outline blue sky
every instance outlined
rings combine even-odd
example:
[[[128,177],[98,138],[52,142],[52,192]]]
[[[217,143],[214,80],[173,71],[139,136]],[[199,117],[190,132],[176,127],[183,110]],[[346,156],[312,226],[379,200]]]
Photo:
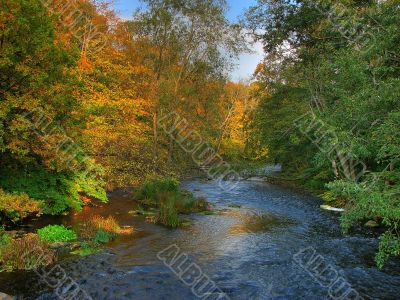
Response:
[[[257,65],[262,59],[262,46],[259,44],[255,44],[253,48],[256,53],[254,54],[247,54],[241,55],[240,59],[238,62],[238,66],[231,76],[233,80],[245,79],[250,77]],[[256,0],[228,0],[229,9],[227,17],[232,21],[237,20],[237,17],[241,15],[248,7],[256,3]],[[116,0],[116,8],[120,16],[124,18],[130,18],[136,8],[140,8],[141,4],[139,0]]]

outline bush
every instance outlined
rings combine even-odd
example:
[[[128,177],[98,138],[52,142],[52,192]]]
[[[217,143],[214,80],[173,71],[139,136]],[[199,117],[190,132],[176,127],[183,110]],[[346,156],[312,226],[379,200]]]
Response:
[[[346,232],[350,230],[352,226],[362,223],[369,220],[376,220],[386,228],[386,232],[380,237],[379,251],[376,257],[377,265],[382,268],[386,260],[391,256],[398,256],[400,253],[400,236],[398,231],[400,220],[400,198],[398,197],[399,189],[399,185],[390,185],[386,183],[392,178],[386,178],[384,171],[378,176],[369,178],[365,181],[358,183],[351,182],[343,180],[338,180],[327,185],[330,190],[330,195],[336,197],[341,197],[348,199],[346,209],[341,218],[342,231]]]
[[[31,270],[41,266],[46,266],[55,262],[56,258],[55,253],[49,249],[48,244],[42,242],[37,234],[28,234],[21,238],[12,240],[6,245],[0,247],[0,263],[2,271],[23,270]]]
[[[323,200],[330,205],[336,207],[345,207],[347,202],[347,199],[343,197],[339,196],[335,193],[331,191],[326,191],[321,195]]]
[[[0,186],[7,191],[14,191],[21,195],[27,195],[32,198],[41,200],[43,213],[57,215],[62,213],[69,209],[80,210],[84,204],[81,196],[84,195],[98,199],[104,202],[107,201],[106,193],[103,187],[104,183],[99,180],[90,177],[81,172],[57,172],[48,170],[41,166],[33,164],[20,168],[10,168],[0,169]],[[33,203],[30,199],[29,203]]]
[[[62,225],[50,225],[38,230],[38,234],[41,241],[52,243],[63,242],[67,242],[72,241],[77,239],[77,237],[76,233],[72,230],[66,228]]]
[[[0,220],[4,222],[9,220],[13,222],[19,221],[31,215],[39,215],[42,211],[42,203],[39,201],[30,198],[27,194],[23,193],[8,193],[0,189],[0,211],[1,215]]]
[[[379,268],[383,268],[385,263],[389,258],[391,256],[400,256],[400,238],[398,235],[390,233],[391,232],[386,232],[380,237],[379,250],[377,254],[376,255],[375,260]]]

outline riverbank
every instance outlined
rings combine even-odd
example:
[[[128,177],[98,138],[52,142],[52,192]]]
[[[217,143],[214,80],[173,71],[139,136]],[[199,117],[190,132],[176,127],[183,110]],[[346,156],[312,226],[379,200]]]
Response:
[[[94,299],[160,299],[168,297],[176,299],[197,299],[190,289],[156,255],[171,245],[178,245],[180,253],[188,255],[190,263],[194,263],[224,292],[232,299],[255,299],[281,297],[293,299],[315,298],[320,299],[327,297],[328,291],[310,276],[308,272],[297,265],[293,259],[294,255],[303,249],[313,248],[330,265],[359,293],[374,299],[391,299],[400,292],[400,262],[392,259],[382,271],[376,268],[373,259],[377,246],[377,239],[359,234],[341,235],[337,214],[319,209],[320,199],[269,183],[244,181],[240,182],[236,191],[222,191],[217,182],[202,180],[183,181],[182,187],[199,196],[207,198],[218,213],[213,215],[199,214],[184,216],[191,221],[192,226],[172,229],[146,222],[145,216],[132,216],[127,208],[134,205],[131,194],[121,190],[110,193],[110,203],[94,207],[90,207],[78,214],[60,217],[59,223],[72,228],[82,220],[92,215],[114,216],[122,227],[131,226],[136,229],[132,235],[118,237],[109,243],[101,252],[81,258],[76,257],[60,263],[67,276],[73,278],[76,283]],[[9,294],[22,296],[26,299],[36,299],[39,295],[48,299],[57,299],[54,289],[41,283],[35,274],[26,273],[15,275],[0,274],[0,290]]]
[[[87,256],[100,251],[107,244],[120,235],[130,235],[134,232],[134,228],[127,226],[121,227],[115,215],[95,215],[91,214],[77,222],[66,226],[57,222],[57,216],[45,216],[28,219],[15,225],[20,226],[19,230],[7,230],[0,228],[0,271],[32,270],[55,263],[61,259],[73,255]],[[181,189],[178,181],[172,178],[164,177],[155,177],[145,181],[142,186],[135,189],[124,189],[120,191],[131,198],[132,204],[126,208],[131,216],[143,216],[147,222],[172,228],[177,228],[183,226],[190,226],[190,222],[180,216],[195,213],[212,214],[211,208],[206,199],[202,198],[195,198],[192,193]],[[94,209],[90,207],[105,207],[105,213],[108,213],[107,204],[93,201],[87,203],[88,205],[83,208],[83,212]],[[65,215],[77,217],[83,213],[75,211]],[[49,222],[45,225],[38,225],[47,219]],[[37,224],[31,224],[33,220],[37,220]],[[44,255],[47,259],[43,260]]]
[[[322,200],[324,204],[319,206],[324,210],[323,206],[327,206],[333,208],[332,212],[336,214],[339,221],[343,212],[345,212],[345,206],[343,202],[328,202],[324,199],[322,197],[326,190],[315,190],[308,188],[302,184],[298,180],[285,177],[281,177],[276,175],[267,175],[263,177],[256,177],[252,180],[260,180],[261,182],[265,182],[295,191],[297,193],[310,196],[316,197]],[[388,229],[382,225],[373,220],[367,220],[354,224],[348,231],[349,233],[354,234],[359,234],[372,237],[377,238],[384,233]],[[339,209],[335,212],[336,208],[340,208]]]

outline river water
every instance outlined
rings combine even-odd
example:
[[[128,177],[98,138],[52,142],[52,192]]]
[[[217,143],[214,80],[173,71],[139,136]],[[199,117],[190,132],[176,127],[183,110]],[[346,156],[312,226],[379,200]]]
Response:
[[[133,216],[128,212],[136,207],[127,191],[118,191],[110,194],[110,203],[101,207],[87,208],[81,213],[41,222],[57,222],[74,227],[91,214],[114,215],[122,225],[135,227],[134,235],[119,237],[100,253],[81,258],[75,257],[62,262],[59,268],[92,299],[199,299],[194,293],[208,292],[208,299],[311,299],[400,299],[400,260],[391,260],[383,271],[376,269],[373,259],[377,246],[377,238],[364,234],[341,235],[337,213],[320,210],[321,199],[263,182],[242,181],[234,191],[225,192],[213,181],[192,180],[184,183],[184,188],[208,199],[218,213],[214,215],[195,215],[185,216],[193,225],[181,229],[173,230],[147,223],[142,217]],[[68,299],[67,287],[52,288],[34,273],[0,274],[0,291],[26,299]],[[171,257],[177,253],[184,262],[181,266],[175,262],[171,269]],[[201,291],[194,279],[201,278],[207,287]],[[187,284],[179,278],[179,270],[186,271],[182,278]],[[69,295],[71,300],[79,297]],[[157,257],[166,258],[165,262]],[[162,252],[167,247],[170,251]]]

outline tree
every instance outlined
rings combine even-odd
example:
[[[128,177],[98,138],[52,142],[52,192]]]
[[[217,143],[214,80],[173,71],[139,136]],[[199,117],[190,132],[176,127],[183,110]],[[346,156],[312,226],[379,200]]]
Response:
[[[329,189],[324,198],[330,200],[345,199],[346,211],[343,217],[343,227],[347,230],[355,223],[373,218],[385,225],[388,231],[383,235],[377,260],[381,267],[389,255],[399,255],[399,233],[397,229],[400,218],[398,190],[399,186],[398,168],[399,146],[396,135],[388,133],[398,127],[397,116],[399,109],[399,91],[398,86],[399,66],[398,55],[395,44],[398,40],[399,8],[395,1],[261,1],[247,12],[248,24],[256,33],[255,38],[263,41],[267,55],[264,67],[257,79],[261,87],[259,108],[260,114],[255,118],[254,127],[262,132],[257,135],[268,148],[270,157],[287,162],[286,168],[302,162],[296,173],[308,175],[306,182],[309,187]],[[296,114],[304,115],[296,120]],[[262,33],[256,34],[261,27]],[[269,92],[265,97],[264,89]]]
[[[187,118],[193,114],[193,105],[187,102],[189,98],[198,103],[205,93],[198,95],[194,94],[200,92],[213,81],[218,82],[223,82],[226,76],[226,72],[231,66],[231,59],[237,56],[244,48],[244,39],[239,26],[230,24],[224,15],[226,8],[226,1],[189,1],[151,0],[146,2],[149,9],[145,11],[138,11],[132,25],[138,38],[148,41],[155,51],[150,52],[148,64],[154,71],[159,92],[159,96],[156,100],[153,113],[154,148],[153,152],[156,156],[157,139],[161,137],[157,132],[157,116],[175,111]],[[174,138],[170,136],[169,146],[170,162],[174,157]],[[218,93],[222,93],[223,85],[213,86],[220,89]],[[208,106],[202,105],[203,110]]]
[[[44,211],[50,213],[59,213],[69,208],[78,208],[83,204],[80,193],[100,198],[106,200],[101,181],[93,177],[84,176],[88,168],[95,167],[90,160],[83,160],[84,152],[79,138],[80,128],[85,124],[76,112],[79,108],[78,98],[80,90],[79,82],[73,73],[78,54],[77,49],[66,45],[62,40],[58,40],[54,27],[54,21],[40,1],[36,0],[5,0],[1,2],[0,23],[0,160],[0,186],[7,192],[25,193],[36,200],[44,200]],[[74,152],[68,152],[74,147]]]

